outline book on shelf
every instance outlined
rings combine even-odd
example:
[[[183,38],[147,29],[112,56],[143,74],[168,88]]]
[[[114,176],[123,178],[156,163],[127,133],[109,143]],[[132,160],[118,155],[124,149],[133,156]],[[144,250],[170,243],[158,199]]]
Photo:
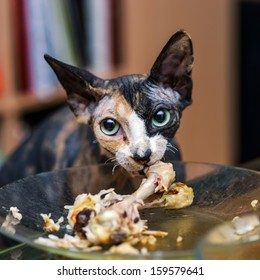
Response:
[[[120,26],[120,22],[121,0],[85,0],[85,14],[86,12],[85,28],[87,44],[86,50],[89,56],[89,64],[92,68],[96,69],[100,69],[106,72],[112,69],[119,64],[120,58],[119,38]]]
[[[85,67],[86,63],[89,59],[90,58],[86,57],[85,48],[86,44],[85,27],[86,16],[84,12],[84,2],[87,0],[66,0],[68,1],[64,1],[64,9],[67,20],[69,24],[68,27],[70,30],[71,35],[71,39],[74,43],[75,53],[77,53],[77,58],[76,62],[79,67]]]
[[[112,55],[111,24],[111,5],[110,1],[104,0],[85,0],[86,21],[85,22],[86,28],[85,28],[88,45],[86,49],[89,53],[90,62],[89,65],[95,69],[101,69],[105,71],[109,70],[112,64],[112,60],[111,53]]]

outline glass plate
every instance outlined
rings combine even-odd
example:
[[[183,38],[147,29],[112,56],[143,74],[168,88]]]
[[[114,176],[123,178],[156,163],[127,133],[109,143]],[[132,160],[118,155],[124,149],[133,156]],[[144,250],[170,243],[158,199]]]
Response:
[[[176,172],[178,181],[182,181],[193,187],[195,195],[194,203],[188,208],[179,210],[163,208],[146,209],[141,211],[142,218],[148,220],[148,225],[151,230],[163,230],[169,233],[167,237],[159,239],[155,247],[150,249],[150,254],[146,256],[109,255],[102,252],[94,252],[88,253],[63,249],[57,249],[44,246],[34,243],[35,238],[46,234],[43,230],[43,221],[39,213],[51,213],[55,221],[62,215],[66,220],[67,212],[63,206],[72,204],[77,195],[85,192],[94,194],[105,188],[115,188],[117,193],[128,194],[132,192],[139,186],[141,179],[131,177],[122,169],[118,167],[112,175],[113,165],[96,165],[79,168],[72,168],[59,171],[43,173],[14,182],[0,189],[0,227],[4,221],[10,207],[16,205],[23,217],[20,223],[14,227],[14,233],[9,233],[0,228],[0,233],[14,240],[44,251],[64,257],[75,259],[125,259],[129,258],[154,259],[193,259],[205,257],[198,249],[202,239],[209,231],[222,224],[231,220],[236,216],[241,216],[255,211],[251,205],[252,200],[258,199],[260,202],[260,173],[250,170],[220,165],[197,163],[174,162],[174,168]],[[63,236],[67,228],[63,226],[57,234]],[[176,242],[177,236],[182,236],[182,242]]]

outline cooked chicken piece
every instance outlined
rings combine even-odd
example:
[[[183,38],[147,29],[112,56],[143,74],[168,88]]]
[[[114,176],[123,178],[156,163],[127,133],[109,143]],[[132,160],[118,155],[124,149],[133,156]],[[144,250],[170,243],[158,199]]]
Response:
[[[192,189],[181,183],[174,183],[175,179],[175,172],[171,163],[164,163],[160,161],[149,167],[145,168],[144,172],[146,176],[142,181],[140,186],[132,195],[120,195],[115,193],[114,189],[102,190],[97,195],[87,194],[79,194],[75,200],[74,205],[64,207],[70,211],[67,216],[70,226],[74,231],[76,236],[72,238],[52,238],[51,242],[52,246],[73,246],[77,248],[81,247],[85,250],[99,249],[107,245],[111,246],[110,253],[141,254],[147,254],[147,246],[153,246],[156,241],[156,237],[163,237],[167,236],[167,232],[148,230],[147,228],[146,221],[141,219],[139,209],[145,206],[144,201],[155,193],[161,196],[148,205],[152,205],[167,206],[177,208],[185,207],[191,204],[193,200],[193,193]],[[37,242],[49,244],[44,238]],[[135,247],[138,243],[141,248],[139,251]],[[49,216],[45,215],[44,218],[49,222]],[[75,245],[81,242],[80,246]]]
[[[41,214],[42,217],[44,221],[44,227],[43,227],[45,231],[50,232],[52,232],[59,231],[60,227],[60,225],[64,220],[63,216],[62,218],[61,216],[56,223],[55,223],[53,219],[51,219],[51,214]]]
[[[158,162],[150,167],[149,167],[144,170],[147,178],[143,180],[140,186],[132,195],[124,196],[117,196],[114,194],[109,196],[114,198],[116,197],[119,202],[115,203],[108,207],[100,207],[98,210],[95,203],[100,195],[99,193],[97,196],[85,198],[88,203],[79,202],[80,198],[76,199],[78,205],[95,205],[94,207],[82,209],[82,206],[80,209],[86,213],[82,218],[86,223],[81,225],[80,232],[83,235],[94,244],[120,243],[127,239],[130,236],[140,234],[147,229],[146,222],[147,221],[141,220],[138,210],[138,208],[144,204],[144,200],[156,192],[162,192],[167,191],[169,187],[175,180],[175,173],[172,164],[168,163]],[[103,203],[107,203],[109,191],[103,199]],[[69,214],[70,221],[73,225],[72,219],[76,216],[73,214]],[[79,224],[75,223],[74,228],[79,229]],[[75,205],[74,209],[79,210],[78,206]],[[79,213],[83,216],[83,212],[77,212]],[[101,200],[98,201],[102,204]]]

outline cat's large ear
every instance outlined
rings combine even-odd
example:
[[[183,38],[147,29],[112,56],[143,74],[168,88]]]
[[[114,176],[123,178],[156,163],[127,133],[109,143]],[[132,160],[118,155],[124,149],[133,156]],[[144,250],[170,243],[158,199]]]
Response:
[[[66,91],[67,93],[67,101],[71,109],[75,115],[78,121],[82,123],[88,123],[90,120],[92,112],[96,105],[99,100],[103,98],[104,94],[103,93],[102,88],[104,81],[87,71],[70,65],[57,60],[52,57],[48,55],[44,55],[45,59],[52,68],[57,76],[58,79]]]
[[[150,73],[149,80],[153,83],[161,86],[165,88],[170,88],[176,91],[180,94],[181,98],[181,104],[183,108],[189,105],[192,101],[191,97],[192,91],[192,79],[193,51],[192,42],[190,36],[184,31],[179,31],[173,35],[165,46],[162,50],[155,62],[152,68]]]

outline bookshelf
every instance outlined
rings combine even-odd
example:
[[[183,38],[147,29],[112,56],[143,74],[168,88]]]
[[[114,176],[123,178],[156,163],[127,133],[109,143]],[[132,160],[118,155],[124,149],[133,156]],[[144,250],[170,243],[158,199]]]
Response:
[[[19,41],[21,35],[16,32],[17,27],[21,22],[17,22],[16,17],[21,18],[18,15],[19,10],[23,9],[23,16],[27,16],[31,9],[36,8],[35,13],[39,13],[39,10],[45,6],[35,7],[37,1],[25,0],[2,0],[0,3],[0,32],[1,36],[0,53],[0,58],[2,62],[0,72],[0,149],[3,154],[8,156],[22,140],[25,136],[23,132],[24,130],[24,124],[21,118],[24,114],[54,109],[61,104],[65,103],[66,95],[64,91],[56,81],[56,84],[45,92],[41,92],[34,88],[19,88],[18,83],[21,82],[18,71],[23,71],[28,69],[18,69],[20,65],[17,61],[21,58],[17,52],[18,47],[14,47]],[[57,13],[52,12],[52,20],[56,16],[61,18],[55,21],[59,27],[56,31],[56,35],[61,32],[66,38],[62,43],[65,50],[62,54],[66,54],[64,61],[69,62],[77,59],[73,55],[73,47],[70,41],[72,41],[72,32],[68,26],[67,17],[72,15],[65,14],[64,9],[73,7],[73,3],[67,0],[63,2],[59,0],[51,1],[48,0],[44,2],[40,0],[41,5],[50,4],[50,8],[57,8]],[[94,60],[94,73],[111,77],[118,74],[121,70],[118,67],[112,70],[105,67],[96,66]],[[34,38],[36,31],[29,27],[27,31],[32,33],[32,44],[31,49],[36,53],[35,48],[39,47],[39,43],[37,39],[41,40],[41,36]],[[109,1],[94,1],[92,0],[88,3],[96,10],[100,8],[96,3],[113,3],[113,0]],[[46,63],[40,53],[37,57],[36,63]],[[96,26],[97,31],[102,31],[102,27]],[[95,53],[91,53],[91,61],[95,57]],[[108,55],[104,53],[101,58],[106,59]],[[40,21],[38,28],[45,23]],[[28,19],[25,19],[24,25],[28,24]],[[37,70],[32,64],[31,70]],[[50,30],[51,26],[43,27]],[[74,65],[81,64],[74,61]],[[22,31],[20,25],[18,32]],[[42,45],[47,49],[47,44]],[[29,49],[28,42],[26,42],[28,50]],[[29,53],[23,53],[25,57]],[[27,9],[24,8],[26,2]],[[60,50],[60,46],[55,47]],[[25,77],[24,72],[21,77]],[[107,52],[111,51],[109,48]],[[33,53],[29,55],[36,55]],[[84,65],[77,65],[82,67]],[[46,65],[43,66],[50,68]],[[31,65],[25,65],[30,67]]]
[[[180,29],[186,29],[190,34],[193,40],[195,53],[193,105],[184,112],[182,124],[177,136],[182,148],[183,158],[187,161],[197,161],[227,164],[234,164],[236,160],[237,138],[236,99],[235,94],[236,86],[235,57],[236,53],[235,42],[235,19],[234,15],[236,0],[227,0],[211,1],[205,0],[189,1],[167,0],[113,0],[113,5],[121,5],[116,18],[117,36],[116,40],[117,44],[116,52],[120,54],[120,60],[115,67],[110,69],[94,68],[92,72],[104,78],[111,78],[121,74],[140,73],[147,73],[161,49],[172,34]],[[4,89],[0,94],[0,148],[6,156],[19,144],[23,137],[23,125],[22,116],[27,113],[39,112],[46,109],[54,108],[65,101],[65,93],[58,87],[53,88],[47,98],[41,98],[33,91],[20,91],[16,89],[16,78],[15,57],[12,46],[14,42],[13,24],[10,17],[12,0],[0,0],[0,31],[1,35],[0,54],[1,63],[0,73],[4,71]]]

